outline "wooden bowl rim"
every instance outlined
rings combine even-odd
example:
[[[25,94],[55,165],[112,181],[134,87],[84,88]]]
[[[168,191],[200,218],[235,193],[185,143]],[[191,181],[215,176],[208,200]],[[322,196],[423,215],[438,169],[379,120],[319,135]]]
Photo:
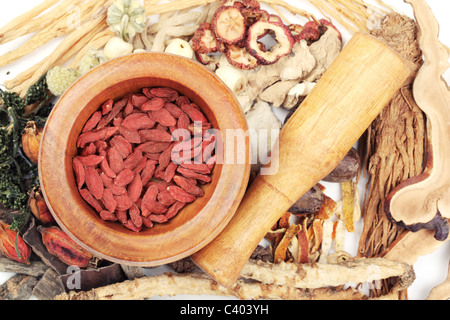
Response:
[[[162,77],[162,70],[171,75],[170,81],[176,82],[195,92],[202,89],[202,85],[197,82],[208,84],[209,90],[202,91],[201,97],[210,107],[215,115],[220,107],[220,113],[227,116],[217,117],[218,129],[243,129],[246,133],[247,127],[245,117],[234,95],[218,77],[196,61],[165,53],[140,53],[126,56],[109,61],[95,68],[76,81],[60,98],[49,117],[43,132],[39,156],[39,174],[42,192],[50,210],[59,226],[81,246],[91,252],[96,256],[113,262],[141,266],[154,266],[169,263],[186,257],[201,249],[219,234],[232,218],[245,192],[250,171],[249,138],[245,138],[246,159],[244,165],[222,164],[219,178],[209,201],[192,220],[173,230],[166,230],[160,234],[150,236],[125,230],[124,226],[114,223],[124,230],[119,233],[117,227],[112,227],[113,223],[106,223],[99,218],[92,218],[93,208],[89,214],[84,212],[87,205],[82,199],[74,182],[74,176],[66,173],[72,170],[71,161],[66,154],[71,130],[67,129],[71,122],[75,123],[78,116],[92,100],[92,94],[88,89],[94,86],[106,90],[110,87],[103,79],[114,78],[115,83],[143,77]],[[77,117],[63,117],[75,108]],[[59,186],[56,190],[47,186]],[[187,77],[184,71],[191,71]],[[83,212],[74,212],[75,208]],[[151,67],[158,63],[158,68]],[[81,133],[82,126],[77,130]],[[59,159],[56,154],[62,155]],[[101,90],[96,93],[101,94]]]

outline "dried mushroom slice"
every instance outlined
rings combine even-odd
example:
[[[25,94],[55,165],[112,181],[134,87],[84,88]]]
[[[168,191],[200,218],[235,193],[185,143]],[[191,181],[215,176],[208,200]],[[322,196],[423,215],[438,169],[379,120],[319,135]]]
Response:
[[[192,47],[195,52],[205,54],[215,52],[219,50],[219,43],[216,38],[212,30],[212,27],[210,23],[202,23],[198,28],[195,33],[192,39]]]
[[[229,63],[234,66],[238,68],[246,70],[250,70],[256,68],[259,64],[257,59],[249,53],[246,47],[241,47],[237,45],[229,45],[226,52],[226,56]]]
[[[295,41],[291,34],[290,30],[284,25],[276,22],[262,21],[258,21],[249,28],[247,42],[247,46],[248,52],[258,60],[262,64],[271,64],[277,62],[280,58],[289,54],[292,50]],[[269,49],[262,50],[258,41],[261,35],[265,34],[269,31],[273,35],[277,43]]]
[[[246,32],[246,24],[245,19],[240,10],[240,9],[233,6],[223,6],[216,10],[213,18],[212,27],[214,33],[217,39],[225,43],[230,44],[236,43],[245,38]]]

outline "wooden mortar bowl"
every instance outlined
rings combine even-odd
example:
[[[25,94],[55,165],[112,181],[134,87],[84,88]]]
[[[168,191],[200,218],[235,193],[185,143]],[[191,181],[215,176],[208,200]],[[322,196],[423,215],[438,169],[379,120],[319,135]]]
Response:
[[[186,257],[202,248],[220,233],[233,216],[244,194],[248,182],[250,167],[248,152],[249,140],[247,135],[245,142],[245,164],[217,164],[212,174],[212,183],[204,186],[205,196],[188,205],[175,217],[168,222],[136,233],[127,229],[118,222],[106,222],[83,200],[78,191],[72,166],[72,159],[77,153],[76,141],[87,120],[108,99],[117,100],[144,87],[166,86],[174,88],[198,105],[215,128],[225,134],[225,129],[241,129],[247,131],[246,120],[238,102],[232,92],[211,72],[197,62],[169,54],[151,53],[139,53],[112,60],[93,69],[74,83],[60,99],[49,117],[43,133],[40,150],[39,171],[41,187],[48,206],[59,226],[80,245],[98,257],[123,264],[143,266],[154,266],[169,263]],[[226,143],[226,135],[223,133],[223,142]],[[224,147],[224,159],[226,151]]]

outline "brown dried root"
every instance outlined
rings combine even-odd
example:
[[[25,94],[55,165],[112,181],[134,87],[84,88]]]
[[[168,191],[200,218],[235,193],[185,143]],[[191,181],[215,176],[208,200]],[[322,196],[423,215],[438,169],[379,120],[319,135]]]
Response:
[[[238,280],[232,288],[228,289],[220,285],[206,275],[198,273],[188,275],[166,274],[157,276],[138,278],[132,281],[128,281],[94,289],[86,292],[73,292],[65,293],[55,297],[55,300],[140,300],[150,298],[154,296],[160,296],[167,295],[171,296],[178,295],[210,295],[234,297],[244,300],[249,300],[266,299],[277,300],[281,299],[288,300],[357,300],[365,298],[364,294],[354,288],[342,289],[329,288],[311,289],[301,289],[285,286],[281,286],[256,283],[248,283]]]
[[[404,180],[418,175],[422,172],[426,147],[425,142],[426,135],[425,118],[423,113],[414,101],[411,90],[411,83],[408,83],[396,93],[394,97],[368,129],[366,152],[366,169],[369,176],[369,184],[364,201],[364,225],[359,244],[359,256],[376,257],[382,256],[395,241],[401,237],[404,229],[389,221],[385,215],[384,208],[386,198],[393,189]],[[403,57],[419,68],[421,64],[421,53],[417,40],[417,26],[414,20],[399,14],[388,14],[381,24],[381,28],[372,30],[372,34],[388,43],[391,47],[396,48]],[[382,294],[388,292],[391,284],[383,284],[380,290],[373,294]],[[407,249],[412,253],[412,249]]]

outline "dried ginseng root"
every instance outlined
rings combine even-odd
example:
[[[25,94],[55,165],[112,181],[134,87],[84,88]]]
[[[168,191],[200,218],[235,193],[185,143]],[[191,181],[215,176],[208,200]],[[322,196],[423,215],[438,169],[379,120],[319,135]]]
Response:
[[[90,253],[85,250],[78,245],[65,233],[58,228],[54,226],[46,228],[38,226],[37,230],[41,233],[43,242],[50,254],[54,255],[60,259],[60,260],[68,265],[73,265],[82,268],[88,267],[90,262],[93,257]]]
[[[176,216],[186,205],[205,195],[201,186],[211,182],[211,174],[215,164],[214,152],[217,138],[210,130],[212,126],[199,107],[177,91],[168,87],[143,88],[140,92],[127,95],[118,101],[106,100],[86,123],[78,140],[79,154],[73,158],[72,163],[78,189],[82,198],[96,210],[101,219],[112,222],[117,221],[130,230],[138,232],[145,228],[152,228],[155,223],[165,223]]]

